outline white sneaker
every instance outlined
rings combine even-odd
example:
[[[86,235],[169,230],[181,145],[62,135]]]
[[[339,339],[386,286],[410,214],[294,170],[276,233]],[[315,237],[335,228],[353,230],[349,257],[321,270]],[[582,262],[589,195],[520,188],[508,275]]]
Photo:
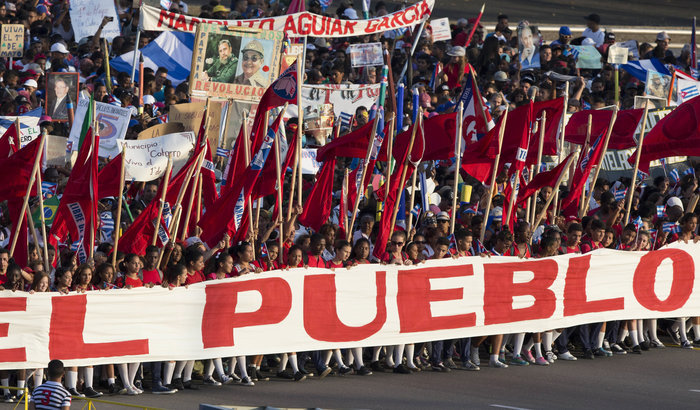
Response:
[[[234,382],[234,379],[225,375],[222,375],[220,376],[221,384],[227,385],[230,384]]]
[[[477,347],[477,349],[471,349],[471,355],[470,353],[471,361],[471,362],[477,366],[481,366],[480,365],[479,351]]]
[[[568,351],[564,353],[559,353],[558,358],[568,361],[575,361],[578,359]]]
[[[500,361],[496,361],[490,360],[489,366],[493,368],[508,368],[508,365]]]
[[[608,340],[604,340],[603,343],[603,348],[606,350],[610,350],[610,344]]]
[[[223,384],[215,380],[210,376],[203,380],[203,384],[213,386],[220,386]]]
[[[545,353],[545,357],[547,361],[551,364],[556,360],[555,357],[555,356],[552,351],[546,351]]]
[[[250,377],[246,377],[241,380],[240,384],[244,386],[253,386],[255,385],[254,382],[251,381]]]
[[[125,389],[127,390],[126,393],[128,395],[132,395],[132,396],[140,394],[138,390],[134,387],[130,386]]]

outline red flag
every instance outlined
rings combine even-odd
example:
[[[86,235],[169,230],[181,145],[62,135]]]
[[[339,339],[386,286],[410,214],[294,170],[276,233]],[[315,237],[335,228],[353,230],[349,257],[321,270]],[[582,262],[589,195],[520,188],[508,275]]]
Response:
[[[350,158],[366,158],[367,149],[371,136],[375,120],[373,119],[366,124],[340,137],[335,139],[324,146],[318,149],[316,160],[324,163],[327,159],[338,156]],[[378,158],[381,161],[386,161],[386,141],[382,146]],[[389,135],[388,125],[384,129],[385,135]]]
[[[10,156],[19,150],[20,146],[19,137],[18,132],[16,127],[16,123],[13,122],[0,139],[0,158],[6,158]]]
[[[533,103],[530,102],[508,113],[508,117],[503,140],[499,168],[504,164],[510,162],[509,175],[513,175],[517,171],[522,171],[528,163],[531,133],[534,118],[533,107]]]
[[[649,161],[674,156],[700,156],[700,98],[693,98],[679,106],[657,123],[645,137],[641,154],[639,169],[643,172],[649,173]],[[630,163],[634,164],[636,152],[629,159]]]
[[[598,164],[601,160],[604,143],[605,133],[599,135],[585,155],[582,154],[577,163],[573,177],[569,186],[570,190],[568,196],[561,201],[561,209],[566,211],[568,215],[577,214],[577,208],[580,203],[580,199],[582,195],[582,190],[587,181],[594,166]],[[576,207],[569,208],[569,205],[576,205]]]
[[[298,13],[306,11],[305,8],[305,0],[291,0],[286,14],[291,14]]]
[[[429,142],[424,146],[425,150],[422,157],[422,161],[437,160],[446,160],[454,157],[457,113],[449,113],[431,117],[423,121],[423,134],[429,137]],[[410,142],[410,137],[413,129],[413,125],[407,130],[397,135],[393,148],[393,157],[398,160],[397,153],[407,149]],[[416,138],[418,138],[419,131],[418,130]]]
[[[94,134],[90,127],[79,152],[60,202],[51,230],[50,238],[65,242],[69,234],[72,242],[78,241],[78,258],[82,264],[87,260],[90,250],[93,246],[100,223],[97,206],[98,202],[98,161],[97,149],[99,145],[99,135]]]
[[[538,190],[548,186],[554,188],[555,185],[562,173],[566,171],[566,165],[573,153],[564,159],[561,163],[551,170],[539,173],[531,180],[529,184],[520,190],[517,200],[517,203],[523,203]]]
[[[18,236],[14,252],[12,256],[17,264],[21,267],[26,267],[28,263],[28,224],[27,215],[30,213],[28,209],[24,217],[20,222],[20,215],[23,204],[23,197],[10,199],[8,202],[8,209],[9,217],[12,222],[11,236],[14,235],[15,228],[19,222],[21,225],[18,232]],[[12,240],[12,237],[10,237],[10,244]]]
[[[107,197],[115,197],[119,195],[120,180],[122,175],[121,170],[122,154],[119,154],[109,162],[99,171],[98,178],[98,200]]]
[[[216,184],[215,166],[212,160],[212,153],[208,139],[205,139],[206,148],[205,155],[200,171],[201,172],[200,177],[202,180],[202,203],[205,209],[209,207],[218,199],[218,194]]]
[[[380,258],[385,252],[387,243],[392,233],[390,232],[393,213],[396,203],[400,198],[406,183],[421,160],[425,149],[426,142],[423,134],[418,128],[413,147],[410,153],[408,151],[411,136],[404,133],[397,135],[394,147],[394,158],[396,158],[396,168],[390,177],[390,189],[385,202],[373,253],[376,258]],[[404,167],[406,167],[406,179],[403,185],[399,187],[401,177]]]
[[[41,154],[41,138],[37,138],[31,142],[8,158],[0,159],[0,175],[8,176],[0,186],[0,201],[13,198],[23,198],[26,193],[36,157]],[[31,188],[31,195],[36,195],[36,186],[33,184]]]
[[[249,223],[248,214],[245,210],[251,195],[272,149],[275,149],[274,143],[275,135],[278,131],[283,113],[281,113],[267,131],[255,156],[253,156],[249,165],[241,176],[233,181],[231,188],[220,196],[210,207],[200,220],[199,225],[202,229],[201,239],[211,247],[215,245],[227,232],[235,242],[244,238]]]
[[[336,162],[335,157],[324,162],[317,175],[316,182],[305,202],[303,211],[298,219],[301,224],[316,231],[327,221],[331,213],[332,207],[332,197],[334,174]]]
[[[498,153],[498,137],[504,116],[501,116],[496,126],[490,130],[487,134],[475,143],[471,144],[463,151],[462,162],[462,170],[478,180],[490,183],[492,169],[495,158]]]
[[[271,160],[266,162],[264,167],[260,174],[258,181],[253,190],[252,195],[252,199],[258,199],[265,196],[276,194],[277,189],[276,162],[270,158]],[[284,181],[284,176],[293,159],[296,155],[296,148],[297,134],[295,133],[288,145],[286,156],[281,158],[280,169],[280,180]],[[284,138],[281,134],[280,138]],[[273,151],[270,155],[274,155]]]
[[[536,163],[539,145],[539,126],[542,113],[546,113],[545,131],[543,149],[543,155],[557,155],[558,151],[558,138],[560,131],[561,122],[564,111],[564,96],[558,99],[535,102],[533,108],[533,118],[535,118],[537,131],[534,131],[530,141],[528,156],[528,165]]]
[[[591,135],[595,136],[606,132],[612,118],[613,110],[586,110],[574,113],[570,118],[566,127],[565,138],[566,141],[580,145],[584,144],[586,139],[588,123],[588,116],[592,114],[592,122]],[[615,150],[626,149],[637,146],[634,135],[638,125],[643,115],[644,109],[618,110],[617,118],[611,134],[608,147]]]

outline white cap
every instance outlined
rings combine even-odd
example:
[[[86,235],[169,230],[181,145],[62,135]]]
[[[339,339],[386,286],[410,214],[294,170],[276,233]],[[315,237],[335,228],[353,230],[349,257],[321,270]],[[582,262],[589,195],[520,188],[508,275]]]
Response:
[[[186,247],[192,246],[192,245],[200,243],[203,243],[201,239],[199,237],[193,236],[194,237],[190,237],[185,240]]]
[[[144,95],[143,98],[143,104],[154,104],[156,103],[156,99],[151,95]]]
[[[58,53],[68,54],[69,52],[64,44],[59,42],[60,43],[55,43],[51,46],[50,51],[51,52],[60,52]]]
[[[29,79],[25,81],[23,85],[26,86],[37,88],[38,88],[38,83],[33,79]]]
[[[582,45],[596,45],[595,40],[592,39],[587,37],[582,41]]]
[[[674,196],[674,197],[669,198],[667,202],[667,206],[671,207],[672,206],[679,206],[683,212],[684,208],[682,201],[679,198]]]
[[[359,18],[356,10],[352,8],[347,8],[342,14],[352,20],[356,20]]]

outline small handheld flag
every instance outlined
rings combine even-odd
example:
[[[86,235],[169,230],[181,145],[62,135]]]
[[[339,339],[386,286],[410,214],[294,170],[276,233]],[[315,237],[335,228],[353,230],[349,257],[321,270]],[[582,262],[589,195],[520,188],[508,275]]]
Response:
[[[674,222],[667,222],[663,223],[662,228],[663,232],[674,233],[680,233],[681,231],[680,225]]]
[[[673,169],[669,174],[669,176],[674,184],[678,184],[680,180],[680,177],[677,169]]]
[[[664,205],[657,205],[656,210],[657,217],[661,218],[666,216],[666,206]]]

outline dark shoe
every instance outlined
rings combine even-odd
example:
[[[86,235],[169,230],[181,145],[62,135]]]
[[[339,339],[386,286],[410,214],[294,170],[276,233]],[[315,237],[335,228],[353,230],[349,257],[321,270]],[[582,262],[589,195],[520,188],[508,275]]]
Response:
[[[594,356],[599,357],[606,357],[606,354],[601,350],[603,349],[595,349],[593,352]]]
[[[345,366],[338,369],[338,373],[341,375],[345,375],[349,373],[352,373],[352,369],[350,367],[346,366]]]
[[[134,383],[134,387],[135,387],[139,390],[144,390],[144,388],[141,380],[136,380]]]
[[[436,365],[432,365],[432,369],[433,371],[442,372],[450,372],[451,370],[442,363],[440,363]]]
[[[372,371],[375,372],[383,372],[385,371],[383,367],[379,361],[373,361],[370,366]]]
[[[403,364],[399,364],[398,366],[394,367],[393,372],[393,373],[404,374],[411,374],[411,370],[407,366]]]
[[[240,384],[244,386],[254,386],[254,382],[249,378],[251,377],[246,377],[241,380]]]
[[[584,359],[594,359],[595,356],[594,355],[593,351],[590,349],[586,349],[583,356]]]
[[[85,395],[78,392],[75,388],[70,388],[72,389],[68,389],[68,392],[73,396],[81,397],[85,397]]]
[[[153,395],[154,394],[159,394],[157,395],[164,394],[173,394],[177,392],[177,390],[166,387],[159,383],[154,385],[151,390]]]
[[[183,382],[181,378],[177,378],[173,380],[172,381],[172,387],[173,387],[179,391],[181,391],[185,389]]]
[[[694,340],[693,343],[694,347],[700,347],[700,339],[696,339],[698,340]]]
[[[84,393],[87,398],[95,398],[103,396],[103,393],[95,391],[92,387],[87,387],[84,389]]]
[[[325,368],[321,369],[319,369],[319,378],[323,379],[324,378],[330,374],[332,370],[330,367],[326,366]]]
[[[299,371],[300,373],[308,377],[313,377],[314,375],[314,373],[307,371],[305,368],[301,367],[300,366]]]
[[[294,381],[298,382],[306,379],[306,376],[299,371],[295,373],[293,377]]]
[[[184,389],[195,390],[199,390],[199,387],[191,382],[193,381],[191,379],[190,381],[184,382],[183,385]]]
[[[650,342],[646,341],[643,342],[639,344],[640,348],[644,351],[648,351],[650,348]]]
[[[256,369],[255,371],[256,377],[257,380],[262,381],[269,381],[269,377],[265,376],[264,377],[260,371],[261,370]]]
[[[444,366],[450,369],[457,369],[458,366],[454,363],[453,359],[449,358],[444,361]]]
[[[256,370],[256,367],[254,366],[248,366],[247,371],[248,374],[252,381],[258,381]]]
[[[640,346],[638,345],[637,345],[632,348],[632,353],[637,354],[642,354],[642,350]]]
[[[277,372],[276,376],[283,379],[287,379],[290,380],[294,378],[294,375],[291,374],[291,372],[284,370],[286,371],[278,372]]]
[[[363,376],[372,375],[372,371],[368,368],[366,366],[362,366],[361,368],[356,370],[356,374]]]

